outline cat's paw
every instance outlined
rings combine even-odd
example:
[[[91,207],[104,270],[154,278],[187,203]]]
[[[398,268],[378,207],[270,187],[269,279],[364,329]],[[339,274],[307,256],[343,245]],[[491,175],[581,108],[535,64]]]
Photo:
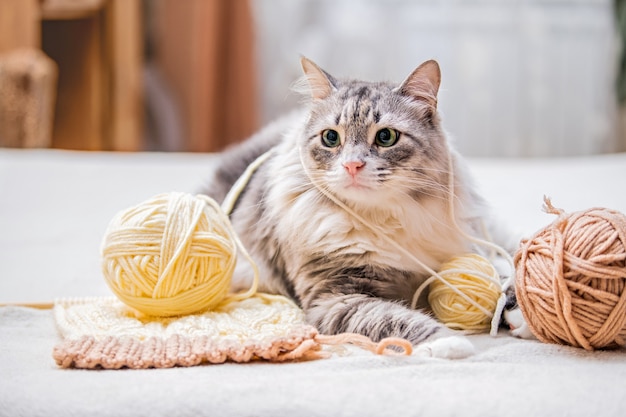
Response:
[[[433,340],[429,340],[418,345],[415,350],[415,355],[423,357],[429,357],[445,359],[460,359],[468,357],[475,353],[475,349],[473,345],[466,337],[460,336],[445,336],[447,337],[438,338]]]
[[[510,335],[524,339],[535,339],[535,337],[530,330],[524,317],[522,312],[517,303],[516,294],[514,288],[512,287],[506,291],[506,298],[507,296],[503,317],[503,321],[510,328]]]
[[[504,311],[504,318],[506,322],[509,326],[511,335],[524,339],[535,339],[535,337],[529,328],[520,308],[515,308],[513,309]]]

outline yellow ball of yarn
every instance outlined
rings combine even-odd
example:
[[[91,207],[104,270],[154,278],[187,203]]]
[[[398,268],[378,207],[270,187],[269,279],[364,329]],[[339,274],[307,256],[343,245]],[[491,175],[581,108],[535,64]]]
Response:
[[[213,200],[204,196],[195,196],[184,193],[170,193],[159,195],[117,214],[110,223],[102,244],[102,269],[107,283],[116,296],[127,305],[147,315],[154,316],[171,316],[195,313],[216,307],[223,300],[228,292],[237,257],[237,245],[227,217]]]
[[[442,265],[438,273],[445,281],[437,279],[430,284],[428,300],[433,312],[438,319],[452,329],[474,331],[481,331],[490,329],[492,318],[502,291],[499,279],[499,275],[493,265],[485,258],[476,254],[468,254],[456,257]]]

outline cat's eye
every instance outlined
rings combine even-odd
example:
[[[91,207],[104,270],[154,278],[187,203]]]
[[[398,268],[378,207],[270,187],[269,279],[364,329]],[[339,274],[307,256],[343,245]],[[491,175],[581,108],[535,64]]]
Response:
[[[386,128],[377,131],[375,138],[375,142],[378,146],[385,147],[389,147],[394,145],[397,141],[399,136],[398,132],[392,129]]]
[[[322,140],[322,143],[327,147],[335,147],[339,146],[340,142],[340,137],[338,132],[332,129],[328,129],[323,131],[321,136]]]

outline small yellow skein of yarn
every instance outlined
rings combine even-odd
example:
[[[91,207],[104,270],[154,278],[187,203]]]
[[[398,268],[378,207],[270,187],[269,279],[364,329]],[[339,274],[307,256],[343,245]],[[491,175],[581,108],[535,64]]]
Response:
[[[441,266],[439,274],[448,284],[441,280],[436,279],[430,283],[428,301],[436,317],[450,328],[458,330],[479,331],[488,330],[491,326],[491,320],[495,311],[502,292],[498,273],[492,264],[482,256],[475,254],[467,254],[453,258]]]
[[[215,201],[205,196],[182,193],[161,194],[117,214],[111,221],[104,237],[101,250],[102,258],[102,269],[106,282],[118,298],[127,305],[149,316],[171,316],[195,313],[213,308],[225,300],[236,263],[239,241],[231,227],[228,218]],[[249,292],[257,290],[254,285]]]
[[[489,260],[477,254],[471,253],[454,257],[447,262],[441,265],[438,272],[431,270],[431,277],[422,283],[414,294],[411,307],[416,308],[420,297],[425,289],[429,288],[428,302],[437,319],[451,329],[476,332],[490,329],[492,336],[497,333],[500,319],[506,299],[504,291],[508,283],[502,283],[498,272]]]

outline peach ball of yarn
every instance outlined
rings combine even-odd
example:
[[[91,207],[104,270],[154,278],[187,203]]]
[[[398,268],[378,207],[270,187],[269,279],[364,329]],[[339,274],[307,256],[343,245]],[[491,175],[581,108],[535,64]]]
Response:
[[[544,342],[569,345],[589,350],[626,346],[626,215],[610,209],[596,208],[569,214],[553,207],[549,199],[545,198],[545,212],[558,215],[557,219],[549,226],[539,231],[530,239],[523,241],[515,256],[516,272],[516,292],[518,303],[531,330],[538,339]]]
[[[102,244],[102,269],[106,282],[118,298],[127,305],[149,316],[170,316],[190,314],[213,308],[223,301],[229,289],[233,271],[236,263],[237,246],[227,217],[213,200],[204,196],[194,196],[184,193],[170,193],[159,195],[117,214],[110,223]]]

